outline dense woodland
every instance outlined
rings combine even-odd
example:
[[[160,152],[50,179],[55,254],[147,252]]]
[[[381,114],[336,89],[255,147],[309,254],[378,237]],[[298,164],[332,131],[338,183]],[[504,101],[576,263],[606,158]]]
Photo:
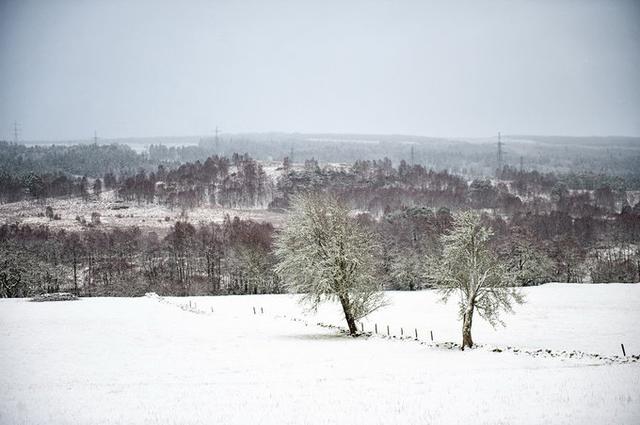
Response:
[[[402,160],[395,166],[391,159],[358,160],[347,166],[321,165],[313,158],[295,164],[286,156],[273,173],[267,173],[261,163],[248,155],[210,156],[202,161],[157,163],[124,147],[94,145],[35,148],[1,143],[0,203],[28,200],[41,202],[43,214],[55,221],[56,214],[47,204],[48,198],[74,196],[92,202],[111,189],[123,203],[160,204],[186,211],[199,206],[287,210],[297,193],[329,192],[348,205],[357,220],[374,237],[371,244],[381,288],[414,290],[425,288],[424,264],[442,251],[439,240],[451,227],[453,211],[480,210],[483,222],[493,230],[492,248],[516,275],[519,285],[530,285],[553,281],[576,282],[640,282],[640,204],[637,193],[628,189],[636,183],[622,177],[603,174],[559,174],[525,170],[507,165],[490,177],[475,177],[434,170]],[[138,295],[151,291],[171,295],[274,293],[283,290],[274,271],[275,263],[273,241],[277,231],[272,225],[227,217],[222,224],[176,222],[168,233],[144,232],[137,228],[103,228],[98,215],[79,232],[55,231],[47,227],[5,223],[0,228],[0,297],[26,296],[45,291],[69,290],[82,295]]]
[[[34,227],[4,224],[0,230],[0,297],[26,296],[39,292],[66,290],[88,296],[140,295],[152,291],[163,294],[184,295],[203,294],[276,293],[280,291],[278,282],[271,270],[273,261],[271,251],[273,228],[270,224],[260,224],[228,217],[222,224],[209,223],[196,226],[187,222],[177,222],[166,236],[162,237],[153,232],[144,234],[137,228],[121,228],[105,230],[92,226],[80,232],[51,231],[47,226]]]

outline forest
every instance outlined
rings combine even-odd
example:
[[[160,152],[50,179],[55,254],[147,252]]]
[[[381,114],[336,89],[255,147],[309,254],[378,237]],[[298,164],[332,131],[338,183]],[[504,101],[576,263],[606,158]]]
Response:
[[[551,281],[574,282],[640,282],[640,196],[630,188],[636,183],[620,176],[587,173],[579,174],[545,173],[505,165],[491,176],[476,177],[428,168],[402,160],[396,166],[391,159],[357,160],[350,164],[322,164],[312,158],[295,163],[286,155],[282,161],[260,162],[248,154],[214,155],[191,162],[153,160],[124,146],[83,145],[66,147],[33,147],[4,143],[1,147],[0,202],[9,203],[22,200],[41,204],[42,214],[51,220],[58,218],[47,202],[51,198],[77,197],[90,204],[111,190],[119,203],[164,206],[185,212],[197,207],[288,211],[295,196],[307,193],[326,193],[334,196],[351,209],[354,220],[374,236],[371,245],[375,259],[376,277],[382,289],[418,290],[428,285],[423,275],[427,261],[442,252],[441,237],[451,229],[453,213],[464,210],[479,211],[484,224],[492,230],[491,247],[516,276],[518,285],[535,285]],[[67,290],[86,296],[109,295],[139,295],[149,292],[170,295],[277,293],[283,290],[275,271],[274,240],[280,230],[271,223],[253,221],[227,215],[222,222],[188,222],[188,213],[167,232],[144,230],[137,227],[112,228],[101,224],[98,212],[78,231],[54,230],[47,226],[5,221],[0,228],[0,297],[28,296],[40,292]]]

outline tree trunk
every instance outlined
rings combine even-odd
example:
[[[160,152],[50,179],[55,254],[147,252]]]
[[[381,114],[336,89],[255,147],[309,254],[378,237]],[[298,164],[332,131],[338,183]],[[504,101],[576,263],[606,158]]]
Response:
[[[355,336],[357,333],[357,326],[351,310],[351,305],[348,296],[349,295],[339,296],[339,297],[349,329],[350,335]]]
[[[74,285],[75,295],[77,296],[79,295],[77,279],[77,261],[75,253],[74,252],[73,263],[73,275]]]
[[[464,314],[463,319],[462,337],[463,337],[462,341],[462,345],[461,349],[464,350],[465,346],[470,348],[473,346],[473,342],[471,333],[472,323],[474,308],[473,304],[470,304],[467,308]]]

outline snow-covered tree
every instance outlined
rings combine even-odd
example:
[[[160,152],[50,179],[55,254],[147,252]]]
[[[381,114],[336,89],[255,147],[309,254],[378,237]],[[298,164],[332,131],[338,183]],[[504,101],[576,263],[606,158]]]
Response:
[[[304,294],[302,300],[315,310],[322,301],[329,300],[336,300],[340,302],[351,335],[357,334],[356,321],[384,305],[384,297],[374,276],[373,237],[350,216],[348,208],[332,196],[321,194],[305,194],[293,198],[293,210],[287,225],[276,238],[276,254],[279,260],[276,270],[290,291]]]
[[[459,314],[463,321],[462,334],[462,349],[473,346],[471,331],[473,315],[475,311],[493,326],[500,322],[499,315],[501,311],[511,312],[514,303],[521,304],[524,300],[518,288],[514,287],[514,278],[498,260],[489,247],[489,240],[492,234],[490,230],[481,224],[480,216],[473,212],[462,212],[455,216],[453,228],[450,232],[442,236],[443,253],[441,257],[435,260],[429,270],[429,280],[440,292],[445,302],[453,295],[459,295]]]

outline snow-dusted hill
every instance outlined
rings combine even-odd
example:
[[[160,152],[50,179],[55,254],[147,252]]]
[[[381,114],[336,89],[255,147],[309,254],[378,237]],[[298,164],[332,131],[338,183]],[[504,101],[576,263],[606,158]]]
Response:
[[[433,329],[436,343],[459,340],[454,305],[439,305],[433,292],[389,293],[391,304],[363,323],[367,331],[377,322],[380,331],[399,335],[399,327],[411,335],[417,326],[421,341],[369,337],[353,338],[342,336],[336,329],[318,326],[317,322],[343,324],[334,307],[327,307],[314,316],[304,316],[292,296],[261,296],[181,298],[100,298],[66,302],[32,303],[25,300],[0,300],[0,424],[217,424],[286,423],[419,424],[548,424],[631,424],[640,423],[640,364],[591,357],[541,356],[490,351],[496,346],[515,346],[524,349],[578,350],[611,356],[619,353],[619,343],[624,341],[628,354],[639,354],[640,285],[560,285],[526,289],[529,303],[518,308],[516,316],[505,316],[508,327],[494,331],[478,320],[474,325],[474,339],[485,347],[464,352],[433,346],[427,332]]]

